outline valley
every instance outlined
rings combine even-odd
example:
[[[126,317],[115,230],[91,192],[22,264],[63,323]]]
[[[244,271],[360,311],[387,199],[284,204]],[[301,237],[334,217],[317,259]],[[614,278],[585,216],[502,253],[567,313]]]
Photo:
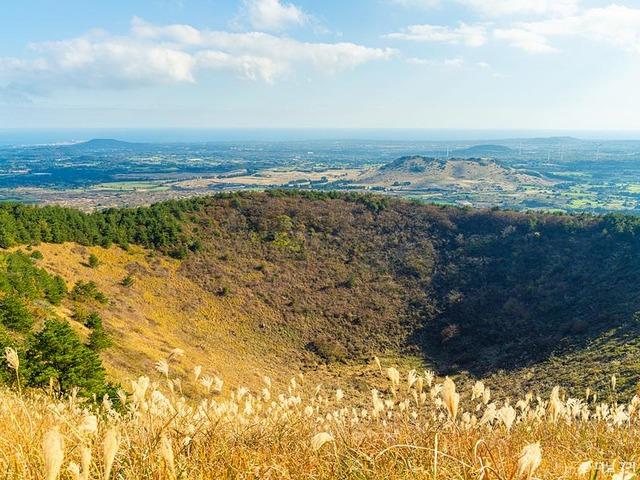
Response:
[[[339,380],[351,386],[354,395],[367,396],[370,386],[372,358],[435,371],[441,375],[455,375],[461,383],[482,379],[504,395],[530,389],[546,392],[559,382],[574,392],[605,387],[612,373],[619,375],[621,395],[634,393],[640,374],[638,330],[639,290],[638,221],[633,217],[571,216],[464,209],[416,204],[383,196],[279,190],[262,193],[243,192],[171,202],[141,209],[98,212],[88,215],[53,207],[44,208],[3,206],[0,223],[3,232],[16,232],[1,239],[6,247],[42,253],[37,265],[64,279],[70,291],[79,282],[93,282],[108,300],[105,304],[66,299],[53,310],[85,338],[89,331],[73,317],[78,308],[98,311],[114,344],[100,352],[110,379],[121,382],[134,372],[149,369],[176,347],[184,352],[183,375],[197,364],[232,383],[258,381],[265,372],[280,381],[298,370],[328,385]],[[33,313],[43,321],[49,315],[33,304]],[[64,224],[77,224],[78,228],[65,231]],[[86,266],[93,254],[97,267]],[[122,286],[129,275],[133,284]]]

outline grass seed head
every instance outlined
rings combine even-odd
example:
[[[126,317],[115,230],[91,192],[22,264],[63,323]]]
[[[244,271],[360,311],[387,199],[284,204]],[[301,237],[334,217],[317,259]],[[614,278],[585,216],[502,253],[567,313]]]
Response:
[[[5,359],[10,368],[18,372],[20,362],[19,361],[19,357],[16,350],[11,347],[5,347]]]
[[[326,432],[320,432],[315,435],[311,440],[311,445],[314,451],[318,451],[327,443],[334,442],[334,438],[330,433]]]
[[[160,453],[171,476],[171,478],[176,478],[175,465],[174,454],[172,446],[170,441],[168,437],[163,434],[160,440]]]
[[[112,427],[106,432],[103,444],[104,479],[109,480],[115,457],[119,447],[120,439],[119,433],[115,427]]]
[[[532,478],[534,471],[540,466],[542,459],[542,451],[539,441],[525,446],[522,450],[518,462],[518,470],[516,478],[520,479],[525,478],[528,480]]]
[[[45,480],[55,480],[58,478],[64,459],[64,442],[58,427],[54,427],[46,433],[43,438],[42,446],[45,468]]]
[[[456,387],[454,381],[447,376],[443,383],[442,392],[442,399],[451,419],[454,420],[457,416],[459,406],[460,396],[456,391]]]

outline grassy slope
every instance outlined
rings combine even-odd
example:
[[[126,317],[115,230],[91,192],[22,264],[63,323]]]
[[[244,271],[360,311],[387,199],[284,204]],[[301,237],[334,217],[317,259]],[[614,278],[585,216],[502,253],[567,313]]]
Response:
[[[173,348],[182,348],[186,355],[178,362],[170,364],[179,377],[189,378],[194,365],[203,365],[203,374],[220,375],[228,385],[259,386],[264,375],[268,375],[277,383],[286,384],[291,376],[300,371],[327,386],[340,387],[353,394],[362,393],[364,397],[380,372],[369,363],[355,362],[326,364],[305,349],[306,340],[292,332],[281,334],[265,327],[279,322],[280,313],[261,301],[255,301],[253,292],[236,284],[232,295],[224,297],[204,289],[185,276],[178,261],[139,247],[131,247],[128,252],[118,248],[86,247],[71,243],[61,244],[41,244],[37,248],[45,256],[37,265],[65,278],[71,288],[76,281],[94,281],[110,300],[106,306],[94,305],[104,319],[106,331],[115,342],[101,354],[110,378],[124,384],[142,372],[152,372],[154,363],[166,357]],[[68,319],[77,331],[85,338],[89,330],[72,318],[74,303],[66,299],[61,306],[51,308],[53,313]],[[410,356],[402,358],[392,352],[385,358],[393,364],[414,368],[427,367],[421,358]],[[90,254],[95,254],[102,263],[94,270],[85,263]],[[119,282],[130,273],[136,280],[132,287],[123,287]]]
[[[134,246],[128,252],[118,248],[83,247],[75,244],[44,244],[37,247],[45,256],[39,264],[52,272],[59,274],[69,282],[70,286],[78,280],[94,281],[109,298],[109,304],[99,308],[108,332],[114,340],[114,345],[102,354],[110,375],[117,380],[124,380],[141,371],[151,371],[154,362],[163,358],[174,348],[182,348],[187,354],[176,368],[186,372],[196,365],[203,365],[203,372],[219,374],[231,382],[241,379],[256,379],[258,374],[274,373],[284,360],[269,348],[268,342],[262,342],[248,326],[252,323],[239,306],[240,297],[223,298],[205,291],[178,272],[179,262]],[[94,270],[84,265],[90,252],[100,259],[101,264]],[[136,280],[132,287],[122,287],[119,282],[130,273]],[[71,317],[71,302],[65,301],[59,310],[62,315]],[[257,316],[269,312],[254,311]],[[72,322],[80,330],[84,329],[76,322]]]

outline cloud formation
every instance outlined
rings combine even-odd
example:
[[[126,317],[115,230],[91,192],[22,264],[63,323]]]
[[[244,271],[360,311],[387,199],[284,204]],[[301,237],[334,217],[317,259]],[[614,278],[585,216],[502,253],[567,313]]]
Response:
[[[588,9],[578,14],[533,22],[522,22],[515,24],[513,28],[496,30],[494,34],[496,38],[507,41],[511,45],[531,53],[544,53],[558,51],[551,43],[554,38],[578,37],[588,40],[607,44],[630,53],[640,54],[640,10],[624,6],[614,4],[606,7]]]
[[[557,52],[557,49],[552,46],[544,35],[519,27],[521,28],[512,28],[496,29],[492,32],[495,39],[504,41],[512,46],[533,54]]]
[[[406,27],[402,32],[396,32],[385,35],[385,38],[397,40],[402,40],[420,42],[440,42],[454,44],[462,44],[471,47],[479,47],[483,45],[487,42],[486,26],[482,24],[472,24],[460,23],[457,27],[453,27],[427,24],[413,25]]]
[[[395,53],[392,49],[372,48],[348,42],[332,43],[312,43],[260,32],[237,33],[222,31],[200,30],[188,25],[174,25],[158,26],[134,17],[130,33],[125,36],[116,36],[103,32],[93,32],[77,38],[31,44],[30,48],[36,55],[35,59],[0,58],[0,85],[21,86],[28,89],[37,84],[45,83],[51,86],[71,86],[87,88],[123,88],[172,83],[195,83],[201,73],[221,71],[231,72],[245,79],[271,82],[300,70],[311,70],[322,73],[334,73],[372,61],[390,59]]]
[[[455,68],[459,68],[464,67],[465,63],[464,59],[459,57],[453,58],[447,58],[443,60],[433,60],[429,59],[417,58],[412,57],[407,59],[407,63],[415,65],[423,66],[438,67]]]
[[[456,26],[424,24],[411,25],[400,31],[384,35],[388,39],[422,42],[437,42],[462,45],[470,47],[480,47],[486,45],[492,39],[533,54],[558,53],[560,49],[553,40],[573,38],[606,44],[629,53],[640,54],[640,9],[614,4],[604,7],[579,10],[577,0],[535,0],[454,0],[473,7],[480,11],[486,10],[494,16],[530,13],[551,16],[542,19],[525,21],[519,20],[467,23],[461,22]],[[422,0],[405,0],[413,2]]]
[[[455,0],[456,2],[466,6],[484,15],[493,17],[506,16],[534,15],[539,16],[563,16],[573,14],[578,12],[579,0]]]
[[[298,7],[291,3],[284,3],[279,0],[243,0],[246,15],[252,27],[259,30],[276,31],[282,30],[292,26],[299,26],[303,25],[309,21],[309,16]]]
[[[408,7],[432,8],[442,6],[448,3],[462,5],[475,11],[476,12],[489,17],[533,15],[540,16],[560,16],[573,14],[577,12],[580,0],[389,0],[393,3]]]

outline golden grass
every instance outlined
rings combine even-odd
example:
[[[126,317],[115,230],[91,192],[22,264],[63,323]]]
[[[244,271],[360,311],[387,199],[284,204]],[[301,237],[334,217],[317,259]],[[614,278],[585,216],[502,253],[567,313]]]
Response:
[[[126,251],[120,248],[85,247],[74,243],[59,244],[41,244],[36,247],[45,257],[37,263],[49,272],[62,276],[71,288],[76,281],[93,281],[110,300],[107,306],[96,305],[102,318],[107,332],[113,338],[113,345],[100,353],[110,381],[125,383],[141,371],[152,371],[157,360],[162,360],[176,347],[186,352],[182,362],[174,366],[181,375],[190,374],[196,365],[202,366],[204,374],[221,376],[229,386],[259,386],[263,375],[271,375],[275,384],[286,383],[289,377],[300,371],[313,380],[335,388],[342,388],[351,395],[368,395],[368,387],[374,379],[373,373],[358,363],[328,365],[318,361],[305,350],[305,342],[295,336],[275,336],[257,326],[260,322],[278,323],[279,314],[263,302],[251,300],[253,293],[250,289],[234,285],[235,295],[222,297],[206,290],[182,274],[179,261],[136,246]],[[79,323],[71,320],[73,303],[65,299],[61,307],[52,307],[59,316],[69,319],[72,326],[85,338],[90,332]],[[390,352],[390,360],[405,368],[425,368],[424,360],[417,357],[399,357],[395,352]],[[85,265],[90,254],[96,255],[100,263],[96,269]],[[130,273],[135,280],[131,287],[123,287],[120,281]]]
[[[558,388],[547,399],[528,395],[516,401],[494,401],[482,383],[476,383],[470,392],[458,392],[452,380],[437,381],[431,372],[400,372],[394,368],[366,367],[378,373],[378,385],[364,404],[337,391],[317,386],[300,375],[293,377],[286,388],[279,389],[266,377],[257,388],[208,388],[199,369],[187,376],[178,374],[179,354],[164,359],[166,366],[134,381],[118,395],[124,407],[116,409],[106,400],[95,408],[72,395],[59,397],[47,393],[0,390],[0,473],[0,478],[39,479],[47,478],[204,479],[231,478],[254,479],[331,479],[335,478],[436,479],[630,479],[640,454],[640,398],[636,397],[628,404],[602,403],[591,393],[584,399],[565,398]],[[188,384],[196,394],[187,397],[181,392]]]
[[[110,379],[121,382],[143,370],[148,370],[174,348],[180,348],[187,354],[184,364],[179,367],[184,374],[198,364],[236,384],[243,382],[253,385],[260,381],[253,372],[261,369],[274,376],[279,371],[299,368],[297,364],[287,365],[286,349],[295,347],[279,343],[275,345],[256,332],[253,318],[274,315],[265,308],[247,313],[242,300],[245,294],[223,297],[207,292],[179,272],[180,262],[133,245],[128,252],[120,248],[83,247],[73,243],[61,244],[42,244],[37,247],[45,257],[38,264],[51,272],[62,276],[71,286],[78,280],[95,282],[100,290],[106,294],[111,302],[99,311],[105,322],[105,328],[114,340],[113,346],[101,354]],[[71,318],[72,302],[66,301],[57,313],[66,318]],[[96,255],[101,263],[97,268],[88,268],[85,264],[90,254]],[[130,273],[136,281],[131,287],[124,287],[119,283]],[[86,329],[76,322],[70,322],[81,334],[86,335]]]

